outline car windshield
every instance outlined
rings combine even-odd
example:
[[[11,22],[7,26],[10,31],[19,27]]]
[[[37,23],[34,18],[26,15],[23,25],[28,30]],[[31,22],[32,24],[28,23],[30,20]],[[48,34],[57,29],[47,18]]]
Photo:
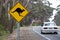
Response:
[[[45,26],[55,26],[55,24],[53,23],[46,23]]]
[[[55,26],[55,23],[52,23],[49,25],[54,26]]]
[[[47,24],[45,24],[45,26],[49,26],[51,24],[49,23]]]

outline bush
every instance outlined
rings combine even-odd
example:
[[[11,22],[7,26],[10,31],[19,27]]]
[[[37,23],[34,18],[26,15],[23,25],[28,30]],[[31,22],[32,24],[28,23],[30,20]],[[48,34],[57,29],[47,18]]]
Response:
[[[4,26],[2,25],[0,25],[0,36],[5,35],[8,33],[4,30]]]
[[[34,26],[40,26],[41,24],[42,23],[37,23],[35,22],[31,25]]]

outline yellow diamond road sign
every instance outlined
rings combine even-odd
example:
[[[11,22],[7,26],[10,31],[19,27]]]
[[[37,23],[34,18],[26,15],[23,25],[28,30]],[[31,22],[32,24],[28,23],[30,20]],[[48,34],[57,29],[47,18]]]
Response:
[[[28,10],[22,5],[18,2],[9,12],[16,20],[16,21],[20,22],[28,13]]]

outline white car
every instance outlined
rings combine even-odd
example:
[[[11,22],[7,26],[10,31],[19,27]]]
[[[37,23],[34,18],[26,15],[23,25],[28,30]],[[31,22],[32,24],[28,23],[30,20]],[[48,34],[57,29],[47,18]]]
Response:
[[[53,33],[57,34],[58,32],[58,28],[54,22],[44,22],[44,23],[41,29],[41,33]]]

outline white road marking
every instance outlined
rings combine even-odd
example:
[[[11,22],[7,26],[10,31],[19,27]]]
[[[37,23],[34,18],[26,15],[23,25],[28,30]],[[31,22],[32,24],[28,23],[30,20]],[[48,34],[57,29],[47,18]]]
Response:
[[[40,35],[41,36],[47,39],[47,40],[51,40],[51,39],[45,36],[34,30],[34,29],[33,27],[33,31]]]

